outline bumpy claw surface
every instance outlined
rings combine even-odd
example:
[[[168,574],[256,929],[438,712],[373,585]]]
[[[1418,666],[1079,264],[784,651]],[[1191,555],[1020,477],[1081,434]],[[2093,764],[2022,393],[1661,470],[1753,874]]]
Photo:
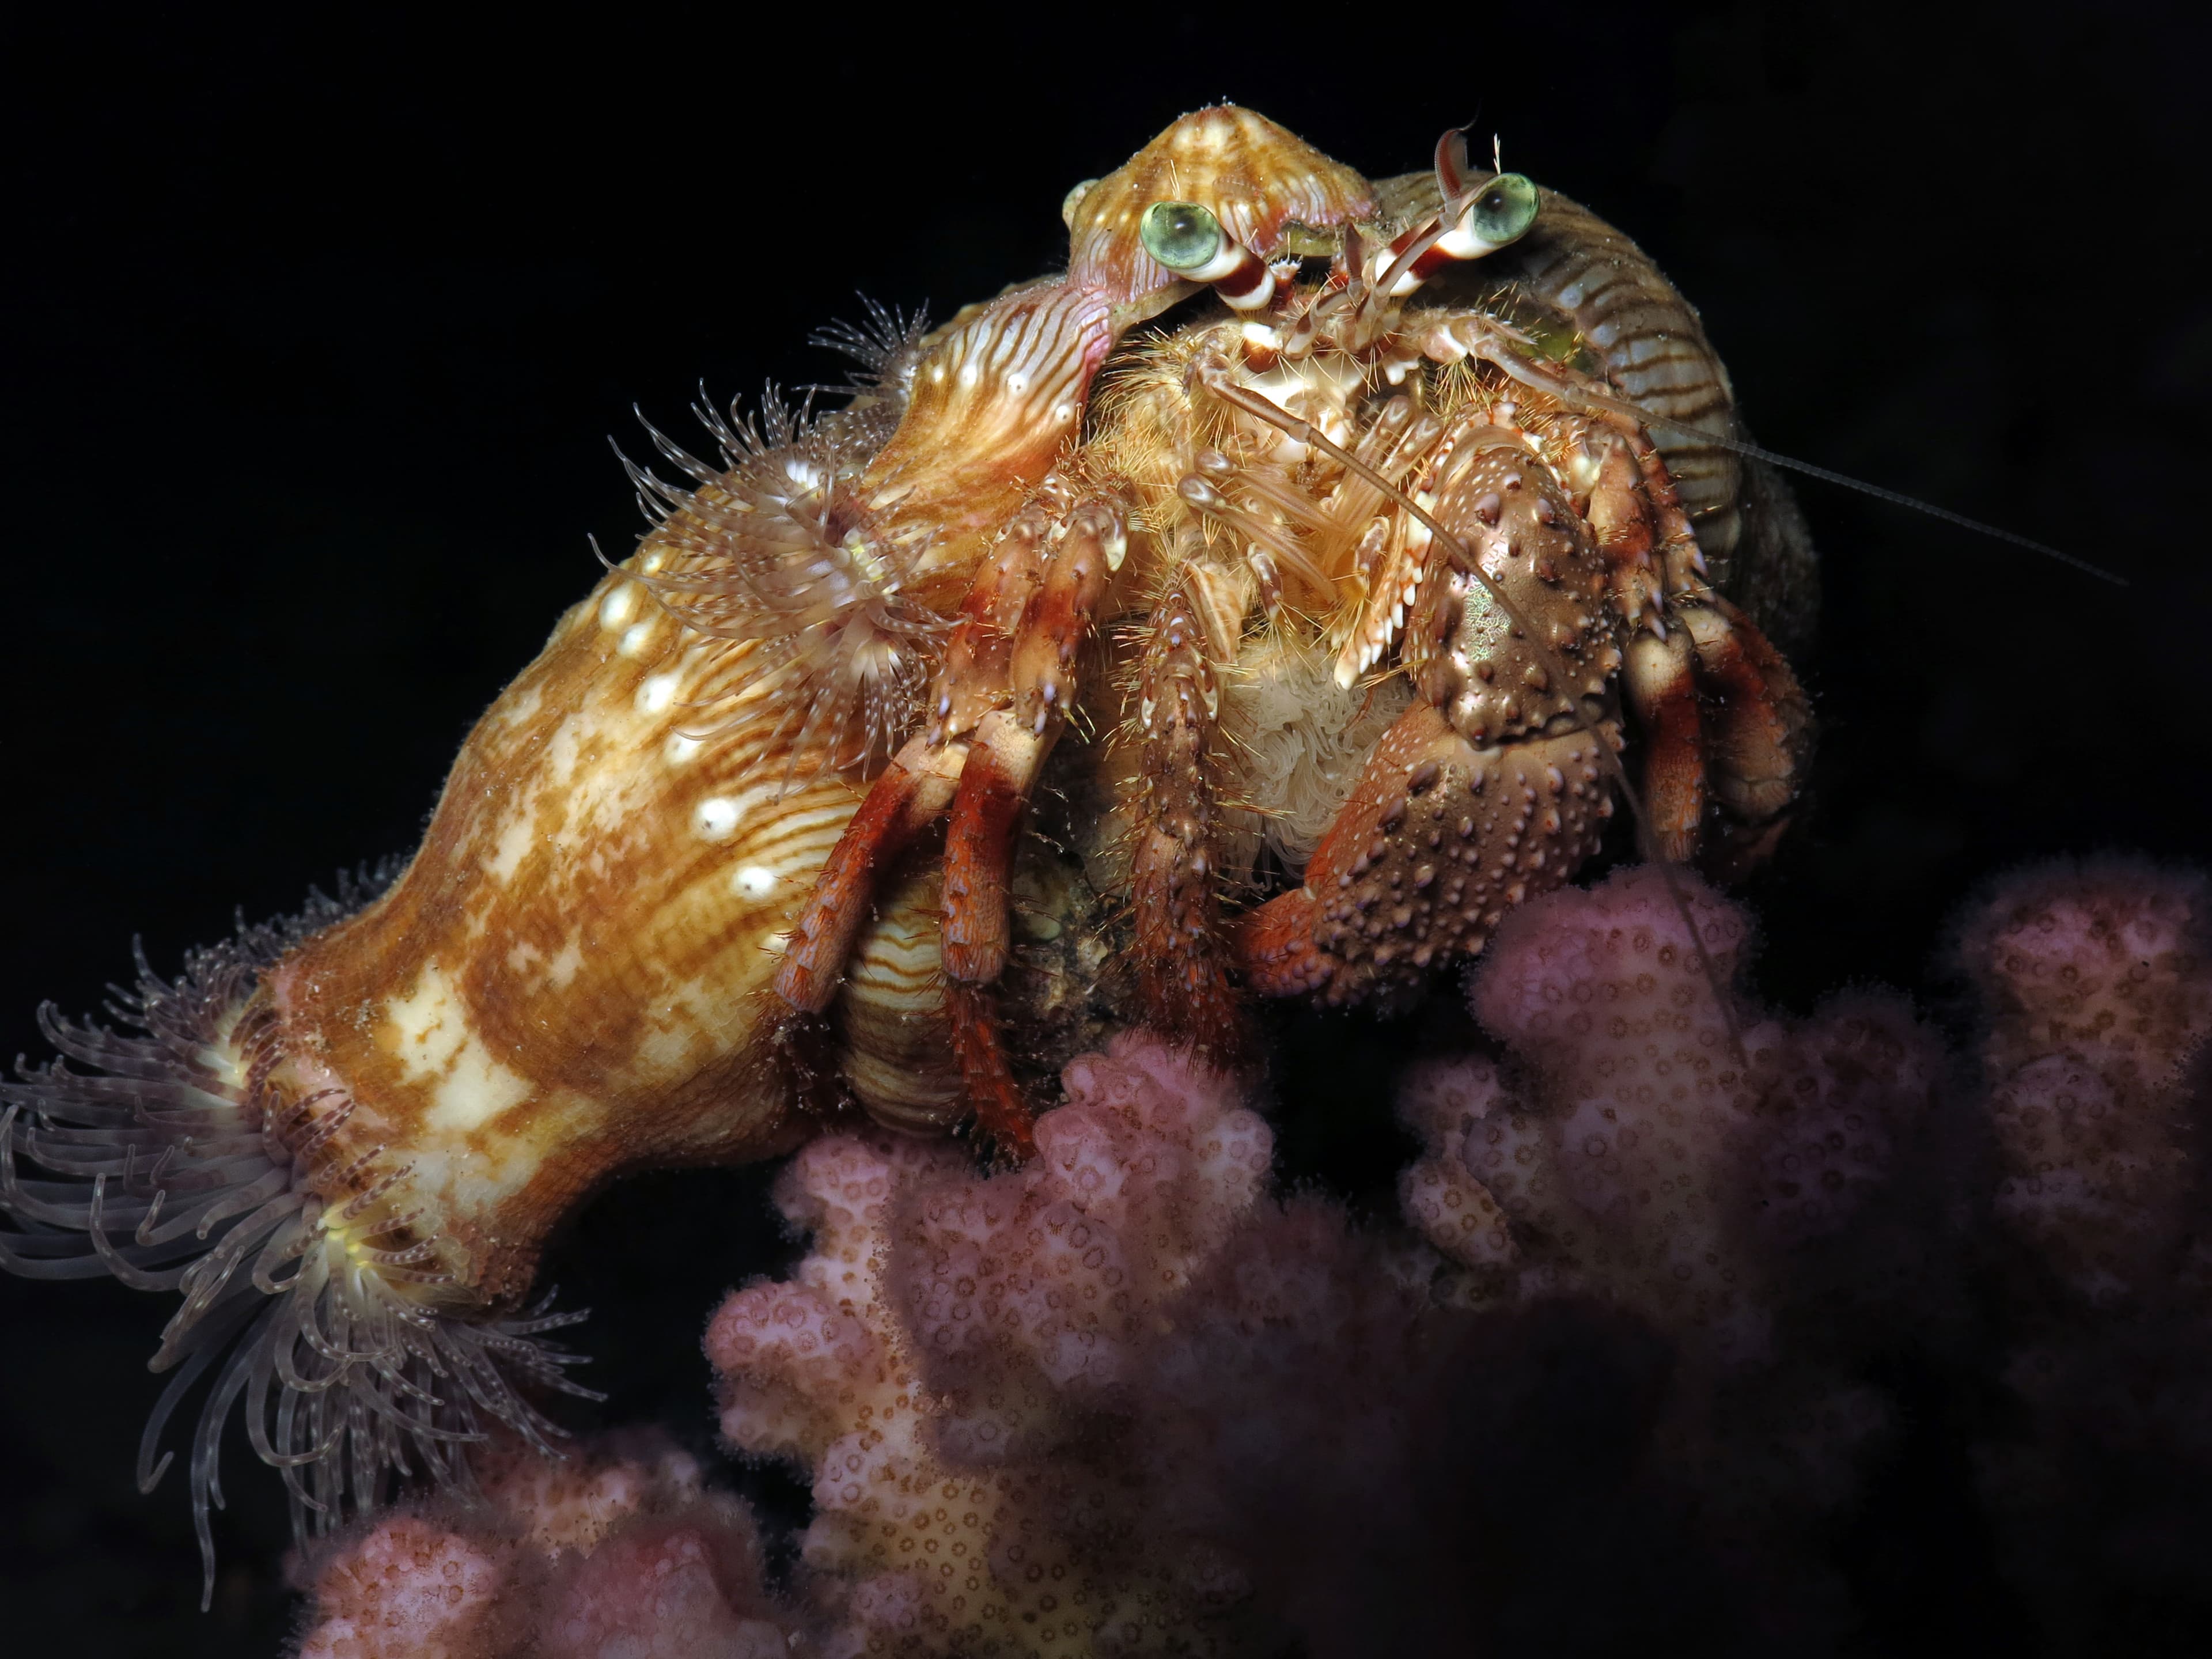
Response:
[[[1596,745],[1616,737],[1611,725],[1483,749],[1468,743],[1434,705],[1417,701],[1375,750],[1353,796],[1310,862],[1302,887],[1270,901],[1247,916],[1237,933],[1237,959],[1252,988],[1268,995],[1312,994],[1334,1006],[1419,985],[1431,966],[1480,950],[1507,908],[1563,884],[1595,850],[1613,805]]]

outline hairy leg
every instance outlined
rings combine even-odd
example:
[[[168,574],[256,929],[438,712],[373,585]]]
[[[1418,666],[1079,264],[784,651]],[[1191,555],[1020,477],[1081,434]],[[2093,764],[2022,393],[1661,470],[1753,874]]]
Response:
[[[1146,625],[1138,689],[1143,795],[1131,863],[1139,981],[1150,1022],[1172,1037],[1223,1057],[1237,1057],[1247,1048],[1247,1033],[1228,979],[1216,883],[1216,811],[1207,759],[1218,708],[1218,690],[1202,618],[1179,585],[1160,597]]]
[[[1038,504],[1017,515],[971,585],[933,691],[931,726],[908,741],[877,781],[832,853],[796,924],[775,984],[784,1001],[801,1014],[820,1014],[835,998],[852,945],[871,909],[878,882],[921,831],[949,812],[945,856],[943,957],[954,1048],[981,1129],[1002,1152],[1026,1155],[1030,1115],[1002,1049],[994,987],[1009,958],[1008,878],[1016,825],[1073,701],[1078,653],[1125,548],[1122,512],[1115,502],[1093,496],[1077,501],[1056,520]]]

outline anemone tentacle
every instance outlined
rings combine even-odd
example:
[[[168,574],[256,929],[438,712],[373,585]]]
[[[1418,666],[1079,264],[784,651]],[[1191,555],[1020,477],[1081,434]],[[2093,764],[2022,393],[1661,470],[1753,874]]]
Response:
[[[597,1398],[564,1374],[584,1358],[538,1339],[586,1316],[549,1313],[550,1297],[521,1316],[465,1321],[419,1304],[401,1294],[428,1249],[375,1248],[405,1217],[357,1229],[358,1196],[319,1191],[312,1155],[351,1106],[330,1096],[287,1102],[267,1085],[283,1039],[261,988],[264,973],[292,945],[347,915],[366,894],[345,883],[337,901],[315,894],[298,917],[240,928],[231,939],[190,953],[174,981],[161,979],[138,952],[136,985],[112,989],[109,1014],[142,1036],[40,1010],[40,1028],[62,1058],[19,1067],[19,1081],[0,1084],[0,1211],[15,1226],[0,1233],[0,1267],[33,1279],[112,1277],[135,1288],[183,1293],[149,1368],[172,1373],[143,1429],[137,1470],[141,1488],[150,1492],[173,1458],[159,1443],[181,1402],[212,1373],[190,1445],[189,1479],[208,1603],[214,1578],[210,1510],[223,1506],[217,1462],[224,1427],[242,1396],[252,1449],[283,1474],[297,1539],[327,1533],[349,1513],[380,1502],[392,1478],[423,1471],[443,1487],[470,1487],[460,1445],[484,1438],[489,1418],[548,1454],[563,1431],[523,1396],[526,1386]]]
[[[669,614],[696,634],[727,643],[745,670],[729,691],[702,702],[701,736],[735,725],[758,698],[773,698],[783,713],[774,738],[791,747],[786,784],[828,769],[871,771],[888,758],[913,722],[946,624],[936,611],[904,591],[928,543],[876,534],[853,488],[904,414],[922,322],[871,304],[867,325],[835,325],[816,340],[860,362],[848,407],[817,416],[809,393],[795,407],[771,384],[750,416],[734,401],[726,416],[702,393],[692,411],[718,446],[720,465],[698,459],[640,416],[655,450],[690,483],[665,480],[624,455],[622,459],[651,528],[632,572]]]

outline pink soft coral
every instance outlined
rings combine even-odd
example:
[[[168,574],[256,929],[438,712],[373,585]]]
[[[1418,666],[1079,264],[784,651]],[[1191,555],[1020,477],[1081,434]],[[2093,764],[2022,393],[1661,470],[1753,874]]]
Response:
[[[1149,1525],[1145,1500],[1107,1410],[1125,1386],[1133,1351],[1160,1334],[1162,1312],[1263,1195],[1273,1138],[1223,1080],[1149,1042],[1127,1037],[1067,1068],[1068,1103],[1039,1119],[1037,1157],[1020,1172],[984,1181],[953,1147],[875,1134],[825,1139],[799,1154],[778,1189],[786,1215],[814,1232],[815,1248],[789,1283],[759,1285],[732,1296],[709,1326],[708,1355],[726,1380],[723,1431],[745,1450],[795,1457],[813,1470],[817,1515],[802,1547],[828,1651],[1037,1652],[1203,1650],[1214,1644],[1207,1617],[1242,1588],[1209,1551]]]
[[[1316,1654],[1448,1640],[1468,1624],[1450,1557],[1455,1535],[1415,1494],[1424,1477],[1449,1465],[1462,1330],[1431,1329],[1433,1260],[1407,1243],[1362,1237],[1335,1204],[1270,1192],[1271,1133],[1227,1080],[1147,1038],[1128,1035],[1066,1068],[1067,1104],[1040,1117],[1037,1158],[1023,1170],[984,1179],[950,1150],[876,1136],[829,1139],[798,1156],[781,1191],[787,1214],[814,1230],[815,1249],[790,1281],[738,1291],[714,1319],[708,1352],[726,1378],[725,1431],[744,1449],[799,1457],[814,1472],[817,1516],[805,1538],[806,1591],[826,1651],[988,1654],[1268,1651],[1295,1635]],[[1452,1513],[1464,1508],[1455,1476],[1440,1496]]]
[[[2054,1621],[2096,1608],[2101,1529],[2145,1527],[2177,1563],[2202,1558],[2166,1490],[2203,1486],[2208,1365],[2191,1067],[2212,1022],[2201,879],[2114,863],[2018,877],[1964,928],[1964,959],[1990,1005],[1978,1087],[1895,994],[1847,992],[1801,1018],[1766,1011],[1732,983],[1749,929],[1742,912],[1681,873],[1689,919],[1656,871],[1636,870],[1528,905],[1503,927],[1470,980],[1470,1006],[1504,1048],[1415,1067],[1399,1106],[1425,1151],[1401,1182],[1404,1227],[1358,1227],[1340,1203],[1271,1182],[1272,1133],[1231,1080],[1138,1034],[1072,1064],[1029,1167],[985,1178],[957,1146],[875,1133],[822,1139],[783,1172],[777,1202],[812,1246],[790,1277],[732,1293],[708,1333],[730,1441],[810,1473],[815,1508],[787,1599],[763,1589],[750,1519],[665,1449],[602,1449],[569,1467],[501,1463],[481,1510],[434,1505],[392,1516],[323,1563],[307,1653],[362,1659],[401,1650],[453,1655],[1088,1654],[1619,1650],[1694,1639],[1707,1651],[1798,1650],[1857,1616],[1832,1538],[1941,1473],[1907,1437],[1994,1396],[1998,1368],[2033,1437],[1978,1443],[1979,1492],[2021,1583]]]
[[[748,1510],[734,1499],[703,1492],[693,1460],[653,1436],[617,1435],[563,1463],[547,1463],[518,1447],[502,1447],[486,1461],[483,1503],[465,1507],[447,1498],[382,1516],[320,1553],[312,1586],[312,1620],[298,1650],[300,1659],[778,1659],[787,1649],[787,1622],[763,1589],[757,1529]]]
[[[1981,1052],[2002,1171],[1996,1198],[1999,1213],[2078,1294],[2094,1303],[2120,1303],[2172,1278],[2174,1252],[2184,1247],[2196,1176],[2188,1066],[2212,1030],[2212,950],[2208,950],[2208,885],[2203,875],[2161,870],[2137,860],[2107,860],[2038,869],[2004,880],[1960,933],[1958,954],[1984,996],[1991,1016]]]
[[[1430,1151],[1402,1180],[1405,1212],[1436,1246],[1496,1291],[1510,1280],[1520,1296],[1577,1291],[1619,1301],[1731,1362],[1766,1355],[1778,1250],[1837,1231],[1883,1182],[1931,1100],[1943,1066],[1941,1047],[1898,999],[1862,994],[1839,998],[1809,1022],[1783,1023],[1729,988],[1747,930],[1743,915],[1688,875],[1674,874],[1685,906],[1656,869],[1625,870],[1591,890],[1564,890],[1514,913],[1491,945],[1470,983],[1474,1012],[1523,1062],[1514,1084],[1480,1056],[1426,1066],[1410,1078],[1400,1109]],[[1685,907],[1705,951],[1692,949]]]

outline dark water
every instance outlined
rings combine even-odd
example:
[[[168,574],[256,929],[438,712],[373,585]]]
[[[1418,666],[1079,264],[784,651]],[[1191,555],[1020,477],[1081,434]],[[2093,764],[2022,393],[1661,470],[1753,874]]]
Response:
[[[1826,732],[1812,819],[1750,894],[1768,933],[1761,987],[1786,1005],[1869,978],[1922,990],[1945,917],[1979,879],[2027,857],[2115,847],[2201,857],[2212,744],[2199,710],[2212,574],[2202,545],[2212,331],[2202,204],[2203,27],[2155,9],[1969,24],[1926,8],[1819,5],[1409,15],[1395,46],[1337,23],[1107,17],[1087,41],[936,22],[888,35],[829,18],[826,40],[778,39],[732,9],[709,31],[614,15],[549,41],[360,26],[322,39],[289,27],[7,24],[4,372],[9,823],[0,1051],[36,1048],[35,1002],[89,1008],[141,933],[156,964],[349,866],[410,843],[465,727],[596,574],[584,536],[626,548],[635,517],[602,434],[630,435],[629,401],[676,424],[701,376],[717,392],[840,374],[803,337],[866,293],[945,311],[1054,262],[1064,191],[1114,166],[1179,111],[1220,95],[1252,104],[1372,175],[1418,167],[1447,124],[1503,133],[1506,162],[1582,199],[1641,240],[1699,306],[1764,442],[2055,543],[2130,575],[2127,591],[1822,485],[1801,492],[1826,562],[1825,643],[1807,668]],[[289,1615],[272,1570],[284,1533],[275,1481],[238,1455],[215,1613],[204,1619],[183,1493],[137,1497],[129,1471],[163,1304],[112,1286],[0,1283],[0,1572],[9,1652],[270,1654]],[[754,1173],[641,1182],[586,1216],[559,1263],[620,1419],[656,1415],[707,1450],[706,1375],[691,1336],[719,1290],[781,1260]],[[1864,1558],[1871,1648],[1906,1652],[2026,1626],[1952,1506],[1960,1448],[1933,1405]],[[1371,1198],[1404,1155],[1380,1094],[1335,1087],[1325,1070],[1296,1109],[1285,1156],[1301,1176]],[[1367,1024],[1332,1036],[1387,1065],[1406,1035]]]

